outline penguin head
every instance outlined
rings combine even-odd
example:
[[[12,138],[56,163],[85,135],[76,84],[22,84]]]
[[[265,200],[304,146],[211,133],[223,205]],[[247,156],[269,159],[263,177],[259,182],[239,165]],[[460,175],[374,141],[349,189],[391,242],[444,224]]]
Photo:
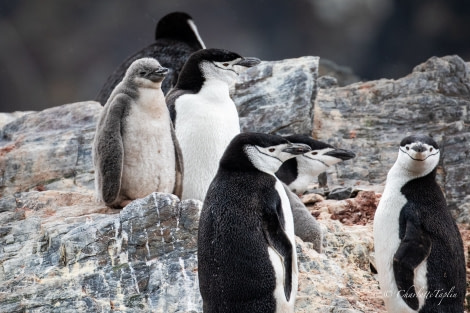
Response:
[[[260,133],[241,133],[232,139],[220,161],[220,166],[227,169],[242,171],[261,171],[273,175],[277,171],[284,161],[311,150],[308,145],[297,143],[292,143],[280,136]]]
[[[438,145],[431,137],[424,135],[413,135],[405,138],[401,141],[397,161],[395,163],[406,171],[411,173],[418,178],[426,175],[433,171],[437,167],[440,157],[440,151]]]
[[[197,50],[200,49],[204,49],[205,45],[201,38],[199,34],[196,26],[191,16],[186,13],[182,12],[173,12],[162,17],[157,24],[155,34],[155,39],[168,39],[180,41],[184,42],[192,47]]]
[[[258,64],[261,62],[258,58],[243,57],[236,53],[227,50],[219,49],[202,49],[191,54],[182,69],[179,76],[176,88],[191,90],[198,92],[204,83],[211,80],[215,80],[222,81],[229,85],[235,82],[239,74],[248,68]]]
[[[157,60],[153,58],[143,58],[136,60],[131,64],[126,72],[124,80],[126,79],[132,82],[137,85],[137,87],[153,88],[160,87],[161,83],[167,74],[169,70],[166,68],[161,66]]]
[[[289,141],[295,143],[302,143],[310,146],[311,150],[301,155],[297,156],[298,170],[313,177],[318,175],[326,170],[331,166],[340,162],[354,158],[356,156],[352,151],[343,149],[338,149],[322,141],[315,140],[308,135],[293,135],[284,137]]]

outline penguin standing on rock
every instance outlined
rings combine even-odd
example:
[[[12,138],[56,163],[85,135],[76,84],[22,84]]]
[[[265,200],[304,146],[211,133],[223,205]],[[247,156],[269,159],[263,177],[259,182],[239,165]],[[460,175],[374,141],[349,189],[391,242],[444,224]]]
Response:
[[[155,42],[130,56],[111,74],[95,99],[103,105],[106,103],[112,91],[118,83],[122,80],[127,69],[133,61],[146,57],[151,57],[156,59],[165,67],[170,69],[165,79],[162,83],[162,90],[165,95],[176,82],[180,71],[190,54],[205,47],[191,16],[182,12],[173,12],[161,18],[157,24],[155,34]]]
[[[424,135],[408,136],[401,141],[397,159],[388,173],[385,188],[374,217],[374,238],[376,262],[380,287],[384,295],[385,306],[388,312],[437,312],[444,313],[464,312],[464,301],[466,289],[466,271],[463,244],[458,228],[447,207],[445,198],[435,178],[440,155],[439,147],[433,139]]]
[[[260,59],[243,57],[233,52],[220,49],[204,49],[196,52],[191,55],[181,71],[176,86],[167,94],[166,99],[175,128],[176,136],[182,150],[185,173],[183,183],[183,199],[194,199],[203,200],[209,185],[216,173],[219,161],[225,149],[234,136],[240,133],[239,119],[236,107],[229,93],[230,85],[235,82],[240,72],[259,63]]]
[[[175,138],[169,113],[161,87],[162,82],[168,70],[160,65],[157,60],[150,58],[143,58],[133,62],[127,71],[122,82],[117,85],[102,111],[97,125],[92,152],[95,171],[95,186],[97,198],[112,207],[123,207],[131,200],[144,197],[155,191],[171,193],[181,196],[182,165],[179,147]]]
[[[198,264],[199,286],[203,301],[203,312],[208,313],[222,312],[227,313],[243,312],[258,313],[293,313],[298,281],[297,259],[292,214],[288,199],[282,184],[274,175],[283,161],[310,150],[309,146],[302,144],[294,144],[279,136],[256,133],[242,133],[235,137],[228,146],[221,160],[217,173],[210,186],[201,211],[198,238]]]

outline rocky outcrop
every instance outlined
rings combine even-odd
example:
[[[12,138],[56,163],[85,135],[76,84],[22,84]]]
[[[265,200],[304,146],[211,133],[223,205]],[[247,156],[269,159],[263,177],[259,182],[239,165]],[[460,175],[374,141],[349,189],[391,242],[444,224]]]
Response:
[[[52,108],[39,112],[29,113],[4,125],[0,130],[0,197],[7,197],[19,192],[34,190],[58,190],[83,191],[93,189],[94,180],[91,156],[91,143],[94,137],[95,127],[101,108],[99,103],[90,101],[70,104]]]
[[[91,196],[80,193],[47,191],[16,194],[16,206],[9,207],[10,220],[0,228],[1,263],[0,312],[93,312],[185,312],[202,311],[197,279],[196,239],[199,213],[201,206],[199,201],[186,200],[181,202],[174,195],[154,193],[143,199],[134,201],[122,211],[112,210],[94,202]]]
[[[194,200],[179,201],[174,195],[155,193],[133,202],[122,210],[113,210],[94,202],[91,192],[85,193],[54,191],[35,192],[17,193],[9,206],[5,206],[0,229],[0,282],[0,312],[126,312],[202,312],[202,300],[198,290],[196,244],[199,214],[201,202]],[[358,226],[348,229],[339,222],[327,218],[321,221],[326,235],[323,245],[324,254],[318,254],[310,243],[304,243],[298,239],[300,281],[296,312],[330,312],[334,308],[339,312],[359,312],[354,309],[368,310],[368,306],[351,287],[377,294],[377,285],[368,268],[368,256],[372,248],[371,226]]]
[[[441,147],[441,157],[438,178],[450,207],[461,221],[470,222],[467,197],[470,192],[470,127],[470,66],[457,56],[449,56],[441,58],[433,57],[424,63],[415,67],[412,73],[398,80],[381,80],[354,84],[343,87],[319,89],[315,102],[313,135],[320,140],[325,140],[334,145],[354,151],[357,156],[350,161],[338,164],[333,176],[337,183],[349,185],[360,184],[381,184],[385,181],[387,172],[396,160],[398,145],[405,136],[416,133],[422,133],[432,136]]]
[[[202,203],[195,201],[181,201],[173,195],[156,193],[135,201],[121,211],[113,210],[95,202],[93,195],[93,168],[91,158],[91,146],[97,117],[102,108],[97,102],[80,102],[18,116],[0,115],[0,147],[0,312],[201,312],[201,299],[198,291],[196,245],[199,211]],[[419,66],[408,76],[398,80],[381,80],[338,87],[334,79],[324,76],[317,79],[318,58],[309,57],[275,62],[264,62],[260,68],[247,71],[232,91],[240,112],[243,130],[272,132],[282,134],[294,132],[312,132],[316,138],[356,152],[357,158],[337,165],[328,172],[329,186],[342,186],[356,198],[342,200],[326,200],[318,194],[305,195],[303,199],[324,230],[322,253],[317,253],[312,245],[297,239],[300,279],[295,312],[384,312],[382,297],[370,265],[373,259],[372,218],[386,174],[395,160],[398,144],[408,132],[424,132],[430,134],[441,144],[442,156],[438,179],[461,222],[467,221],[469,208],[465,196],[469,191],[468,156],[470,87],[468,65],[456,56],[431,59]]]
[[[299,134],[310,134],[312,129],[313,113],[313,102],[317,93],[317,82],[319,57],[303,57],[301,58],[270,62],[263,62],[257,66],[249,69],[240,76],[231,93],[238,110],[240,118],[241,132],[252,131],[284,135]]]

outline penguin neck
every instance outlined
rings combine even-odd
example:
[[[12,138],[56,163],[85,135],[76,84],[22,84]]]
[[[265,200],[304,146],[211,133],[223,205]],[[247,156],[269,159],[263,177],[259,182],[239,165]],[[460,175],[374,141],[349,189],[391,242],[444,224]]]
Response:
[[[310,179],[317,176],[321,173],[327,170],[329,166],[325,163],[319,160],[311,159],[305,156],[301,155],[296,157],[298,165],[299,178],[300,177],[307,177]]]
[[[207,99],[211,102],[218,101],[214,103],[221,101],[225,101],[224,102],[228,100],[233,103],[232,98],[231,100],[229,90],[229,86],[226,82],[216,79],[210,79],[205,81],[200,90],[199,95]]]
[[[164,108],[166,111],[166,104],[164,95],[160,87],[156,88],[140,87],[138,92],[139,98],[139,108],[144,111],[154,112],[155,113],[161,113],[159,109]]]
[[[403,167],[396,162],[392,167],[387,175],[387,179],[385,188],[384,193],[385,193],[387,189],[398,190],[410,181],[423,177],[430,176],[430,175],[435,179],[436,172],[436,168],[427,173],[418,174],[408,170]]]

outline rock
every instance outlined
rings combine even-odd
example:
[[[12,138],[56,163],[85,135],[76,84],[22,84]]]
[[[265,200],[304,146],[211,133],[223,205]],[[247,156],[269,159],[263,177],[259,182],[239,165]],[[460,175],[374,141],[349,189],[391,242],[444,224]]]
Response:
[[[420,133],[431,135],[441,147],[441,160],[438,172],[438,179],[445,194],[449,207],[462,220],[468,220],[469,213],[465,198],[470,192],[470,165],[468,161],[470,136],[470,67],[459,56],[447,56],[442,58],[433,57],[424,63],[415,67],[412,73],[398,80],[383,79],[375,81],[357,83],[342,87],[319,89],[315,103],[313,136],[330,144],[356,152],[357,157],[347,162],[338,164],[330,174],[331,178],[337,185],[374,184],[381,184],[385,181],[387,172],[395,162],[400,141],[409,134]]]
[[[351,68],[345,66],[339,65],[332,61],[321,57],[319,64],[319,78],[324,84],[326,81],[333,82],[332,77],[338,86],[345,86],[354,83],[358,82],[360,80],[358,76],[354,74]],[[319,88],[329,88],[331,84],[323,85]]]
[[[341,188],[336,188],[330,191],[328,195],[327,194],[327,199],[338,200],[343,200],[351,197],[352,189],[351,187],[339,187]]]
[[[193,200],[179,201],[177,197],[167,194],[154,193],[145,198],[134,201],[121,211],[112,210],[95,203],[91,195],[67,192],[46,191],[17,194],[17,209],[26,212],[23,216],[3,225],[0,232],[1,264],[0,278],[3,282],[0,286],[0,312],[7,312],[112,312],[116,311],[137,312],[201,312],[201,303],[197,280],[197,264],[196,249],[197,227],[201,202]]]
[[[2,127],[12,121],[30,113],[33,113],[33,111],[15,111],[17,112],[7,113],[0,113],[0,127]]]
[[[240,118],[240,126],[242,132],[252,131],[282,135],[289,135],[297,133],[304,134],[310,134],[312,130],[313,110],[313,102],[317,93],[318,57],[303,57],[301,58],[270,62],[263,62],[255,67],[249,69],[242,74],[232,90],[232,96],[238,110]]]
[[[12,195],[17,192],[33,190],[45,190],[49,189],[82,191],[93,189],[94,180],[91,153],[91,143],[94,136],[95,126],[101,107],[99,103],[90,101],[70,104],[52,108],[39,112],[29,113],[8,123],[0,129],[0,197]]]

